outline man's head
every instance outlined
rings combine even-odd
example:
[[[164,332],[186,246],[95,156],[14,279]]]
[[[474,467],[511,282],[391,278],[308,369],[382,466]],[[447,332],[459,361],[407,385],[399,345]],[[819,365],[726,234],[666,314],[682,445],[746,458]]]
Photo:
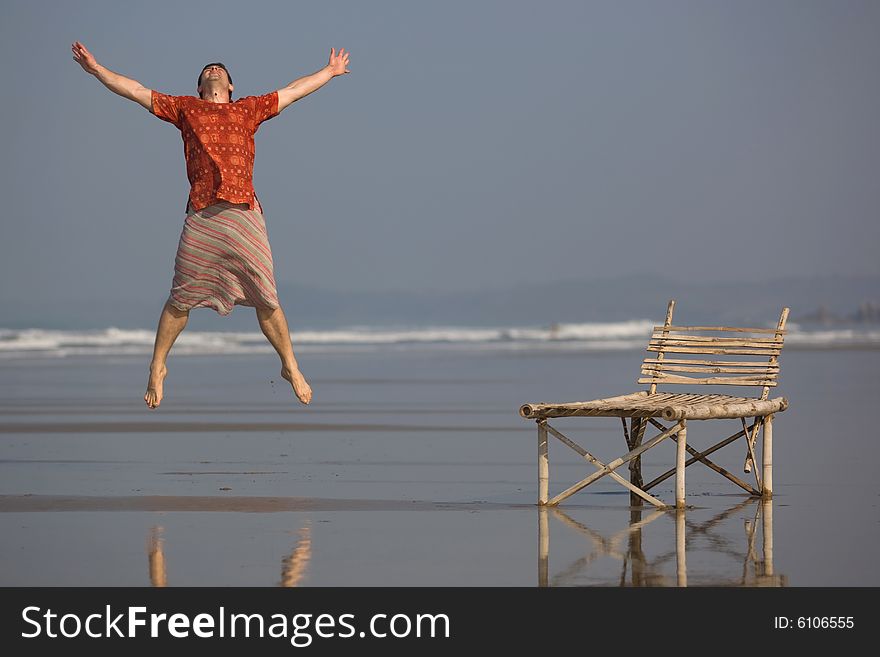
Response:
[[[233,87],[232,80],[230,75],[224,64],[219,62],[215,62],[204,66],[198,78],[197,85],[197,90],[200,97],[204,97],[203,92],[210,88],[213,90],[224,90],[228,88],[229,96],[231,101]]]

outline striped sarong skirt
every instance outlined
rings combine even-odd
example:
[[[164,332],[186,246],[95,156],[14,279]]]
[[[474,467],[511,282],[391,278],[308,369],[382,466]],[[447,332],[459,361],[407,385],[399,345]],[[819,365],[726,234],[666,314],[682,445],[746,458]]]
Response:
[[[223,315],[228,315],[236,305],[278,308],[279,304],[273,268],[273,262],[264,218],[260,212],[248,209],[247,205],[222,201],[186,216],[175,261],[175,270],[169,302],[175,308],[186,311],[196,308],[211,308]]]

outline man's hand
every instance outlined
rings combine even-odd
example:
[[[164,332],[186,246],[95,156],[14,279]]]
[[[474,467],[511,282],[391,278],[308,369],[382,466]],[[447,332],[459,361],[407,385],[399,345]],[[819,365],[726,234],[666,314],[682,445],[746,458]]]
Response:
[[[88,73],[93,75],[105,86],[111,91],[123,97],[138,103],[146,109],[152,112],[152,91],[136,81],[116,73],[99,64],[93,56],[82,43],[77,41],[72,44],[73,59]]]
[[[96,75],[98,71],[98,64],[95,58],[82,43],[77,41],[72,44],[73,59],[89,74]]]
[[[331,48],[328,67],[334,76],[345,74],[351,72],[347,69],[349,61],[349,53],[345,52],[345,48],[341,48],[338,54],[336,53],[334,48]]]
[[[342,47],[337,54],[335,48],[331,48],[328,65],[313,74],[296,79],[285,87],[278,90],[278,109],[279,113],[292,103],[316,91],[336,76],[351,73],[348,69],[349,53]]]

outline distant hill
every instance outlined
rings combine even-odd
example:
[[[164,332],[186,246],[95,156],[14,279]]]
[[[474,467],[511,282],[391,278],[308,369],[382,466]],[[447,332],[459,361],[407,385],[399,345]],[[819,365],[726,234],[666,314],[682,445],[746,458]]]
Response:
[[[839,314],[832,311],[824,304],[820,305],[814,312],[797,317],[798,321],[831,326],[844,324],[851,325],[876,324],[880,327],[880,302],[867,301],[862,303],[853,312],[846,314]]]
[[[453,294],[393,292],[370,293],[324,292],[302,288],[282,287],[280,293],[287,304],[299,309],[302,325],[310,318],[317,324],[385,324],[392,323],[498,325],[546,325],[551,323],[617,321],[640,318],[662,321],[668,299],[677,299],[676,317],[691,323],[714,322],[758,325],[776,321],[783,306],[791,307],[791,321],[811,322],[818,308],[824,307],[836,316],[854,321],[871,321],[880,305],[880,277],[794,278],[763,282],[709,284],[676,281],[660,277],[632,276],[599,280],[568,281]]]

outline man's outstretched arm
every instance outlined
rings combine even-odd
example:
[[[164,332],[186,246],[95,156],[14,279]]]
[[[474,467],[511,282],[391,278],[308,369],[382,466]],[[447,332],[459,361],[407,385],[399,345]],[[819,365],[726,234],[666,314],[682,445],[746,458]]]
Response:
[[[77,41],[72,46],[73,58],[86,72],[93,75],[111,91],[123,97],[136,102],[152,112],[151,100],[152,92],[137,81],[127,78],[108,69],[97,62],[95,58],[86,48],[83,44]]]
[[[296,79],[284,88],[278,90],[279,112],[297,100],[316,91],[336,76],[351,73],[348,69],[349,55],[342,47],[337,54],[334,48],[331,48],[328,65],[313,74]]]

